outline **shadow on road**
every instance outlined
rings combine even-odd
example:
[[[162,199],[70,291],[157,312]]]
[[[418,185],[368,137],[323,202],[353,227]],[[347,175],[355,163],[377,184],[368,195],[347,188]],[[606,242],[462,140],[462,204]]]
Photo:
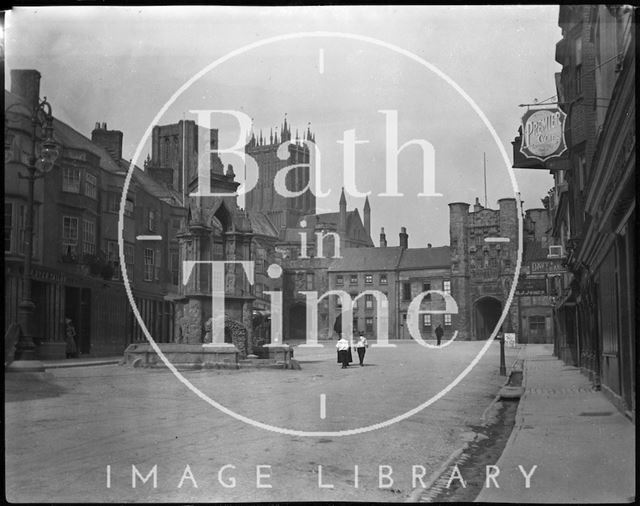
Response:
[[[60,396],[67,391],[55,383],[52,375],[48,373],[25,373],[5,372],[5,402],[19,402]]]

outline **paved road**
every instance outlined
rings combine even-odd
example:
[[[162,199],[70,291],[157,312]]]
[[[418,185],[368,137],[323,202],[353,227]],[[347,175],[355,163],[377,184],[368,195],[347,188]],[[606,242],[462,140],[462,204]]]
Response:
[[[498,374],[499,345],[494,343],[470,374],[442,399],[407,419],[381,429],[344,437],[330,435],[309,437],[272,432],[241,422],[207,404],[166,370],[142,370],[113,365],[54,370],[41,374],[6,373],[6,487],[9,500],[45,502],[58,501],[137,501],[160,502],[317,500],[403,501],[412,490],[412,467],[426,479],[462,442],[462,434],[478,421],[504,381]],[[303,370],[184,371],[184,377],[211,398],[241,415],[272,425],[300,431],[341,431],[381,423],[420,405],[450,383],[471,361],[485,343],[459,342],[441,350],[428,350],[411,341],[399,343],[396,349],[369,349],[364,366],[340,370],[333,346],[318,350],[295,350]],[[157,487],[138,478],[132,487],[133,465],[144,478],[156,465]],[[386,475],[392,469],[393,486],[385,479],[379,487],[379,465]],[[507,350],[507,365],[514,361],[517,350]],[[325,394],[325,419],[321,418],[321,394]],[[322,488],[319,481],[319,465],[322,469]],[[110,487],[106,466],[110,466]]]

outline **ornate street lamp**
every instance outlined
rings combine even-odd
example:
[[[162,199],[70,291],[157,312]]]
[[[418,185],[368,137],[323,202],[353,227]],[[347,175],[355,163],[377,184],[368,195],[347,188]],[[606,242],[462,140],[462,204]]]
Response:
[[[34,339],[33,325],[35,305],[32,300],[31,266],[33,253],[33,246],[34,184],[37,179],[41,178],[53,168],[60,153],[59,145],[53,140],[53,118],[50,105],[45,98],[33,109],[31,116],[32,128],[32,148],[26,176],[19,174],[19,178],[27,180],[28,186],[26,220],[24,245],[25,249],[23,276],[22,300],[18,307],[18,323],[20,330],[15,349],[15,361],[9,367],[13,370],[44,370],[42,364],[37,361]],[[42,141],[38,144],[37,131],[39,127],[42,131]]]

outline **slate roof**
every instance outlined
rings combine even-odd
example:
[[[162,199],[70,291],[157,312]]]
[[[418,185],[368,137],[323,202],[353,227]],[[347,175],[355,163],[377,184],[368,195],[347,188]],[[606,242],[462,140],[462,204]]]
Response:
[[[89,139],[65,123],[54,117],[53,125],[54,129],[54,139],[65,147],[79,149],[87,151],[99,157],[100,159],[100,166],[109,172],[116,173],[122,170],[105,149],[95,144]],[[5,90],[5,117],[7,109],[15,104],[24,104],[26,107],[26,101],[17,95]],[[21,115],[30,116],[26,109],[17,107],[10,111]]]
[[[65,148],[84,150],[97,156],[100,160],[99,164],[101,168],[115,175],[125,175],[129,169],[130,162],[124,159],[119,161],[114,160],[108,151],[94,142],[89,138],[54,116],[53,126],[54,130],[54,139]],[[153,179],[143,170],[136,166],[134,171],[133,178],[138,184],[152,195],[174,205],[179,205],[181,201],[181,195],[177,191],[170,189]],[[17,95],[5,90],[5,109],[16,103],[26,104],[25,100]],[[15,108],[16,112],[21,111],[26,114],[26,108]]]
[[[403,270],[429,268],[449,268],[451,263],[450,250],[450,246],[440,246],[442,247],[420,248],[411,248],[404,250],[399,265],[399,269]]]
[[[332,212],[328,213],[316,214],[305,215],[304,218],[307,222],[309,227],[318,223],[324,223],[331,224],[337,226],[339,219],[339,212]],[[347,226],[349,226],[355,218],[356,216],[360,217],[356,208],[352,210],[347,212]]]
[[[248,216],[253,232],[258,235],[269,236],[274,237],[278,237],[278,232],[267,216],[263,214],[258,212],[259,213],[248,213]]]
[[[402,254],[402,249],[399,247],[388,247],[384,248],[346,248],[341,251],[342,258],[333,260],[328,271],[347,271],[351,272],[362,271],[370,271],[391,270],[396,269],[400,261]]]

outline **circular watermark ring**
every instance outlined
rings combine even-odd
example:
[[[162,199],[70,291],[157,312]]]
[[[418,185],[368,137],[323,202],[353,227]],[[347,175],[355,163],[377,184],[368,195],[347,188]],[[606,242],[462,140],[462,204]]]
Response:
[[[154,350],[173,374],[198,397],[222,412],[240,421],[265,430],[288,435],[308,437],[335,437],[355,435],[387,427],[404,420],[422,411],[443,397],[463,380],[481,359],[493,342],[508,313],[513,300],[521,267],[523,240],[523,222],[518,185],[506,151],[495,130],[484,113],[468,94],[451,78],[437,67],[411,52],[396,45],[367,36],[339,32],[318,31],[314,32],[298,32],[271,37],[241,47],[216,60],[194,75],[173,94],[153,119],[149,125],[136,149],[124,182],[119,212],[118,231],[119,256],[125,289],[134,314],[144,334]],[[124,251],[123,231],[126,198],[136,163],[154,127],[176,99],[196,81],[212,70],[229,60],[256,48],[278,42],[304,38],[338,38],[355,40],[372,44],[390,50],[406,57],[427,68],[451,86],[461,95],[477,114],[489,131],[496,144],[504,162],[515,194],[518,225],[518,249],[514,277],[507,300],[496,326],[485,344],[467,367],[450,383],[438,393],[420,405],[402,414],[378,423],[356,428],[337,431],[307,431],[275,426],[255,420],[235,412],[219,403],[201,391],[185,378],[165,356],[151,335],[141,316],[134,299],[127,273]]]

